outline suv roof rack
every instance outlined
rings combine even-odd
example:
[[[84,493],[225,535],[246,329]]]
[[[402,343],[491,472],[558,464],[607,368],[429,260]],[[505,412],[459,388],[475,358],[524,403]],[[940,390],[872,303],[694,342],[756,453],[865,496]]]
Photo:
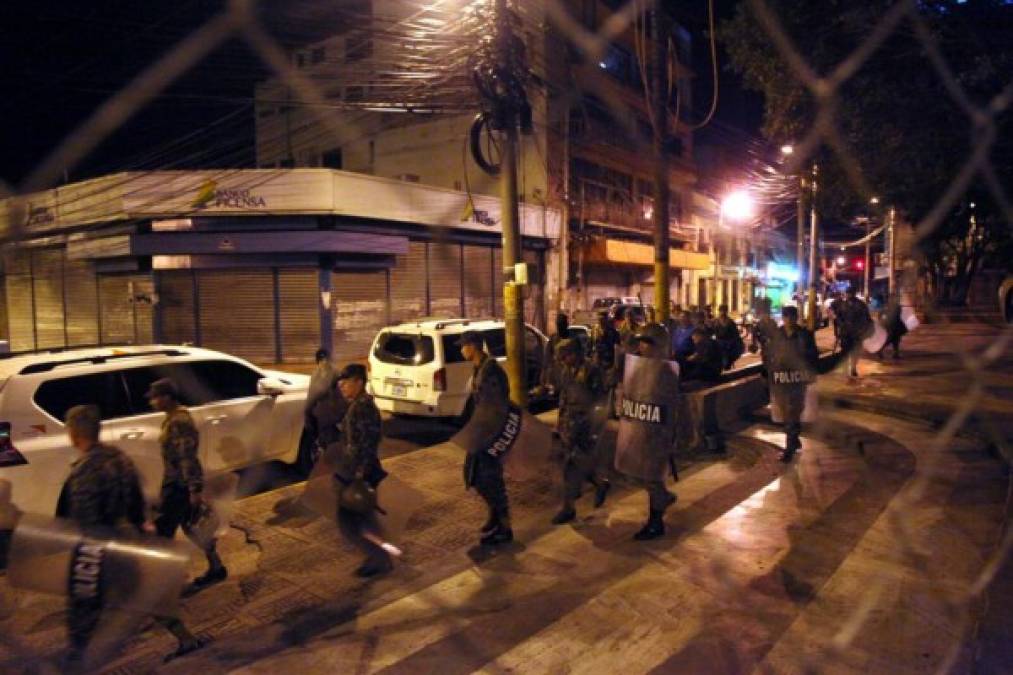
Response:
[[[138,345],[126,341],[121,343],[110,343],[100,344],[96,343],[57,347],[0,352],[0,361],[22,356],[64,353],[70,351],[74,351],[86,349],[98,349],[107,348],[112,349],[126,347],[134,347]]]
[[[172,356],[183,356],[189,353],[176,349],[161,349],[159,350],[152,350],[85,357],[53,361],[48,361],[31,364],[21,369],[19,374],[24,375],[51,371],[56,367],[81,363],[101,364],[111,360],[155,355]]]

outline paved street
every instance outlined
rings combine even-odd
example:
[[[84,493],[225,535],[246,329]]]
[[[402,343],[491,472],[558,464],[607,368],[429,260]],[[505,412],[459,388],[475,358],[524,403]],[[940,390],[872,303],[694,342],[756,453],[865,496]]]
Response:
[[[586,496],[578,506],[581,518],[571,526],[553,527],[547,522],[557,506],[557,477],[550,472],[536,482],[510,485],[518,543],[492,556],[473,547],[484,513],[479,500],[461,488],[459,451],[445,443],[387,459],[388,470],[422,489],[426,497],[401,541],[406,555],[390,577],[366,583],[349,574],[358,560],[327,519],[276,514],[276,504],[302,489],[296,484],[245,499],[221,548],[231,572],[229,580],[185,602],[184,621],[215,641],[209,648],[163,667],[166,672],[278,671],[321,672],[682,672],[741,673],[760,667],[776,672],[929,672],[956,658],[955,672],[967,672],[972,651],[963,639],[976,605],[965,605],[966,593],[997,545],[1007,487],[1002,465],[976,438],[960,436],[939,450],[933,425],[864,411],[834,411],[827,405],[822,423],[805,435],[801,458],[787,469],[775,459],[782,434],[761,420],[730,439],[729,455],[683,464],[677,506],[667,515],[668,537],[646,545],[629,540],[644,517],[644,494],[620,483],[604,509],[592,512]],[[16,635],[22,650],[52,657],[63,643],[62,601],[4,589],[4,635]],[[965,340],[983,342],[996,333],[993,329],[931,326],[911,337],[909,359],[872,365],[865,387],[891,377],[900,384],[935,359],[939,331],[963,334]],[[149,672],[173,644],[162,630],[150,629],[131,641],[108,673]],[[1000,391],[988,404],[1009,410],[1010,400]],[[851,647],[837,653],[830,645],[847,635]],[[823,381],[831,395],[839,375],[829,375]]]

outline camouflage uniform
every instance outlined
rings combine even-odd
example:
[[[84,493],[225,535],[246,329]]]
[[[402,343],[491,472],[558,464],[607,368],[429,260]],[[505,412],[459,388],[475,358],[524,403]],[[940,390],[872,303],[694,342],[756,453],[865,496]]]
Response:
[[[564,473],[564,504],[571,505],[580,495],[582,486],[585,481],[599,487],[605,479],[599,475],[599,458],[594,455],[595,444],[593,412],[596,401],[604,397],[606,386],[601,369],[593,363],[583,360],[574,367],[564,367],[561,372],[559,387],[560,392],[558,429],[565,456]]]
[[[467,454],[464,467],[465,483],[467,487],[474,487],[487,504],[491,515],[503,520],[509,516],[509,505],[504,480],[501,460],[484,451]],[[509,404],[509,387],[506,374],[495,359],[484,354],[481,363],[475,367],[471,383],[471,398],[476,410],[481,406],[492,406],[506,411]]]
[[[360,478],[376,488],[387,475],[381,465],[378,455],[378,447],[382,437],[381,417],[372,397],[363,391],[351,401],[340,425],[341,441],[335,464],[335,478],[342,488]],[[339,505],[337,515],[340,530],[347,540],[367,555],[367,565],[390,566],[390,556],[378,546],[363,536],[364,531],[368,529],[377,530],[376,513],[363,514],[346,510]]]
[[[161,489],[160,513],[155,522],[157,533],[164,538],[173,538],[177,529],[191,521],[191,495],[201,493],[203,488],[203,471],[198,455],[199,433],[191,416],[185,407],[178,406],[167,412],[159,438],[164,466],[164,471]]]
[[[57,516],[69,519],[78,525],[86,533],[93,528],[109,528],[124,536],[138,535],[144,522],[144,502],[137,471],[132,461],[120,449],[96,443],[75,463],[62,491],[57,509]],[[72,650],[78,654],[83,653],[101,617],[102,597],[84,599],[71,597],[68,601],[67,621],[69,638]]]
[[[592,359],[604,372],[614,367],[616,359],[616,349],[621,339],[619,332],[610,324],[604,330],[600,325],[596,325],[591,331],[591,347]]]

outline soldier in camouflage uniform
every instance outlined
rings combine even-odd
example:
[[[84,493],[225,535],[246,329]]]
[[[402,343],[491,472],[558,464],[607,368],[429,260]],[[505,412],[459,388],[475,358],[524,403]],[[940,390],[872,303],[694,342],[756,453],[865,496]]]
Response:
[[[606,395],[606,385],[600,367],[585,359],[580,344],[575,340],[569,339],[561,342],[557,349],[562,365],[558,376],[557,389],[559,393],[559,435],[564,451],[564,496],[563,507],[552,520],[555,525],[573,521],[576,515],[574,503],[579,498],[584,481],[596,486],[595,507],[600,507],[604,502],[610,486],[609,480],[600,474],[599,459],[595,454],[595,431],[593,417],[594,405]]]
[[[769,298],[761,298],[757,303],[755,310],[757,319],[751,328],[751,340],[747,350],[751,353],[760,352],[761,356],[762,369],[761,373],[764,377],[768,376],[773,341],[777,338],[779,327],[771,316],[771,310],[772,304]]]
[[[126,538],[140,536],[145,520],[145,506],[137,470],[132,461],[119,449],[99,443],[100,413],[96,406],[76,406],[67,411],[66,427],[71,444],[82,454],[75,463],[61,493],[56,515],[74,522],[87,534],[97,528],[104,528]],[[71,597],[68,601],[67,623],[71,647],[67,665],[69,671],[88,665],[82,663],[84,653],[101,617],[103,599],[99,597],[84,599]],[[159,617],[159,622],[172,632],[179,642],[175,655],[180,655],[194,650],[203,645],[177,618]]]
[[[157,535],[170,539],[174,537],[178,528],[183,527],[184,531],[199,517],[202,508],[206,508],[203,501],[203,471],[198,455],[199,433],[189,411],[180,404],[178,389],[171,379],[165,378],[152,383],[146,395],[152,408],[166,414],[161,427],[160,442],[164,467],[160,496],[159,516],[155,520]],[[205,548],[204,552],[208,563],[208,571],[193,581],[187,593],[192,593],[205,587],[224,580],[227,576],[227,571],[216,551],[216,542],[212,539]]]
[[[335,477],[341,490],[358,489],[359,481],[366,482],[374,491],[387,474],[381,465],[378,455],[378,447],[382,436],[381,417],[372,397],[364,391],[367,375],[365,367],[360,364],[350,364],[339,373],[337,379],[341,392],[348,404],[348,409],[340,425],[341,434],[340,451],[336,459]],[[375,507],[367,513],[357,512],[339,505],[338,512],[338,522],[343,535],[367,556],[365,561],[356,571],[357,576],[370,577],[385,573],[392,569],[391,557],[378,545],[364,536],[365,531],[378,531]]]
[[[496,545],[512,541],[513,537],[509,513],[509,505],[500,458],[482,450],[467,455],[464,470],[466,488],[474,487],[487,504],[489,516],[482,528],[480,543],[484,545]],[[478,332],[466,331],[457,342],[464,358],[473,364],[474,370],[471,382],[471,397],[475,411],[481,406],[491,406],[504,411],[504,417],[509,404],[509,388],[507,376],[496,360],[484,352],[484,340]]]

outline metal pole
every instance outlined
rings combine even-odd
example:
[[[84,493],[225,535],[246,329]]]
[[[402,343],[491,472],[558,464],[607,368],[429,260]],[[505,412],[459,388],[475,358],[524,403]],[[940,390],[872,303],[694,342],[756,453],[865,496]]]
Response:
[[[568,292],[569,280],[569,231],[570,209],[570,107],[568,102],[564,112],[563,133],[563,194],[562,217],[559,244],[559,256],[557,312],[562,311],[568,306],[566,296]]]
[[[525,368],[523,310],[523,298],[520,287],[513,282],[515,265],[521,261],[516,167],[517,128],[512,123],[504,131],[502,140],[501,177],[502,241],[503,252],[505,332],[506,336],[506,369],[510,385],[510,399],[518,406],[526,406],[527,394],[525,376]]]
[[[887,257],[888,271],[888,290],[890,298],[894,297],[896,290],[895,267],[896,242],[895,221],[895,210],[892,206],[889,211],[888,219],[888,253]]]
[[[817,274],[818,220],[816,206],[818,166],[814,161],[812,169],[811,191],[810,230],[810,249],[808,277],[809,290],[807,310],[807,327],[812,331],[816,331],[816,304]]]
[[[666,18],[661,5],[662,0],[655,0],[652,12],[652,37],[654,49],[653,67],[653,115],[655,123],[654,146],[655,160],[654,183],[655,200],[653,216],[655,233],[654,300],[657,322],[664,324],[668,321],[670,306],[670,235],[669,212],[670,201],[669,170],[667,155],[668,136],[666,63],[667,59],[667,32],[662,23]]]
[[[806,257],[805,241],[806,237],[806,208],[805,199],[806,181],[804,173],[800,170],[798,178],[797,219],[797,247],[796,264],[799,274],[799,290],[805,284]]]
[[[869,236],[871,229],[871,218],[867,220],[866,229],[865,253],[864,262],[864,275],[863,292],[866,302],[869,302],[870,298],[870,271],[871,249],[871,244]]]

